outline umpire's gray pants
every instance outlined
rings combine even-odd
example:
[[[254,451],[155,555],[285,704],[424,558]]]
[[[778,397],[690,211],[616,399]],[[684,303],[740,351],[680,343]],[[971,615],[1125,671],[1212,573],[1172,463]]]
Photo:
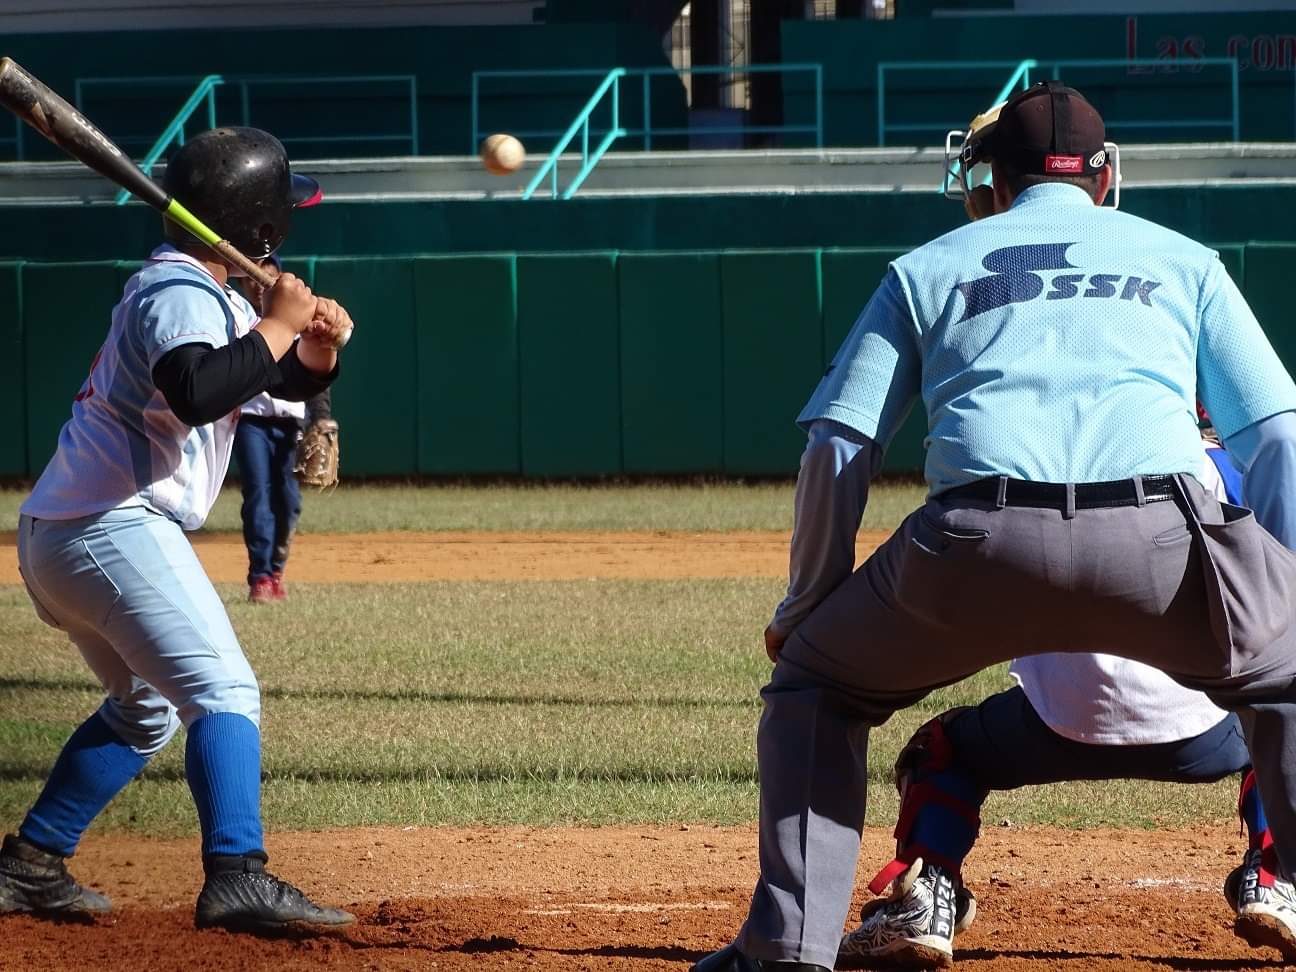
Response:
[[[797,960],[833,967],[851,896],[865,807],[868,729],[937,688],[1016,655],[1054,651],[1112,652],[1157,666],[1240,716],[1284,872],[1296,876],[1296,616],[1291,595],[1296,589],[1296,558],[1263,530],[1248,511],[1223,506],[1190,477],[1181,476],[1178,501],[1073,512],[1003,506],[971,500],[930,500],[804,621],[787,641],[763,695],[765,706],[758,734],[761,876],[737,946],[751,958]]]

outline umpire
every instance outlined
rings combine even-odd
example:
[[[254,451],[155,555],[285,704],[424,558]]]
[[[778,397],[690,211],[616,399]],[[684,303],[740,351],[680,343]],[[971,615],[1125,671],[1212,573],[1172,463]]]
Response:
[[[1020,653],[1047,651],[1115,652],[1160,668],[1240,716],[1275,840],[1239,912],[1239,934],[1296,953],[1296,626],[1293,615],[1296,566],[1291,496],[1296,484],[1296,387],[1214,252],[1157,225],[1101,206],[1113,179],[1102,119],[1078,92],[1048,81],[1010,99],[981,146],[993,172],[994,215],[956,230],[894,262],[799,417],[810,438],[799,477],[791,591],[766,635],[775,663],[758,735],[761,876],[737,942],[697,963],[696,972],[826,970],[833,966],[852,890],[864,811],[869,729],[932,691]],[[927,411],[926,502],[853,574],[853,538],[880,455],[920,394]],[[1193,401],[1198,392],[1244,475],[1244,494],[1274,538],[1249,510],[1221,504],[1192,477],[1201,455]],[[937,890],[936,910],[952,924],[954,904]]]

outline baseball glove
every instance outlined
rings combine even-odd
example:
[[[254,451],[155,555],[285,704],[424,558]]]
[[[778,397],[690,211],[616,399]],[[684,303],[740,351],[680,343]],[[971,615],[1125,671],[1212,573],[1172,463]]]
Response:
[[[318,419],[308,426],[297,446],[295,472],[303,484],[323,489],[337,485],[340,459],[339,438],[339,428],[337,422],[331,419]]]

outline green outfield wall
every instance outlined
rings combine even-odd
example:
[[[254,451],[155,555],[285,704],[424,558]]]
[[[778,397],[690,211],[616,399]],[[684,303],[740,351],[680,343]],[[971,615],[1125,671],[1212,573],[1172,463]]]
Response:
[[[935,188],[936,170],[931,193],[845,193],[577,198],[570,201],[530,200],[329,203],[298,214],[284,252],[324,255],[493,252],[566,252],[609,249],[624,250],[769,249],[873,246],[911,248],[960,225],[965,219],[961,205],[943,198]],[[160,217],[141,204],[123,207],[93,206],[57,208],[0,207],[0,260],[68,261],[140,258],[159,242]],[[1235,242],[1292,240],[1296,218],[1296,186],[1235,186],[1141,188],[1123,193],[1122,208],[1200,240]]]
[[[350,476],[473,476],[582,477],[695,474],[791,476],[804,440],[792,422],[844,335],[900,248],[812,248],[808,249],[298,258],[287,266],[349,307],[359,324],[335,392],[335,412],[343,426],[343,473]],[[0,402],[11,417],[10,430],[0,442],[0,475],[13,479],[37,475],[54,448],[61,423],[107,330],[109,310],[136,264],[123,262],[40,263],[0,262]],[[1219,247],[1230,273],[1239,281],[1289,368],[1296,370],[1296,330],[1290,294],[1296,244],[1257,243]],[[918,408],[888,453],[888,469],[911,470],[921,466],[923,418]]]

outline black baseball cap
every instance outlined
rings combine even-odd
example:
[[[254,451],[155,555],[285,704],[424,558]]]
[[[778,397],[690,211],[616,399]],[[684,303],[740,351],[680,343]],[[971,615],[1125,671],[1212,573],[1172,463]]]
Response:
[[[991,130],[975,143],[968,146],[970,158],[964,160],[964,165],[996,159],[1022,174],[1047,175],[1084,175],[1098,173],[1107,162],[1105,125],[1101,116],[1079,92],[1055,80],[1037,83],[1004,103]]]

